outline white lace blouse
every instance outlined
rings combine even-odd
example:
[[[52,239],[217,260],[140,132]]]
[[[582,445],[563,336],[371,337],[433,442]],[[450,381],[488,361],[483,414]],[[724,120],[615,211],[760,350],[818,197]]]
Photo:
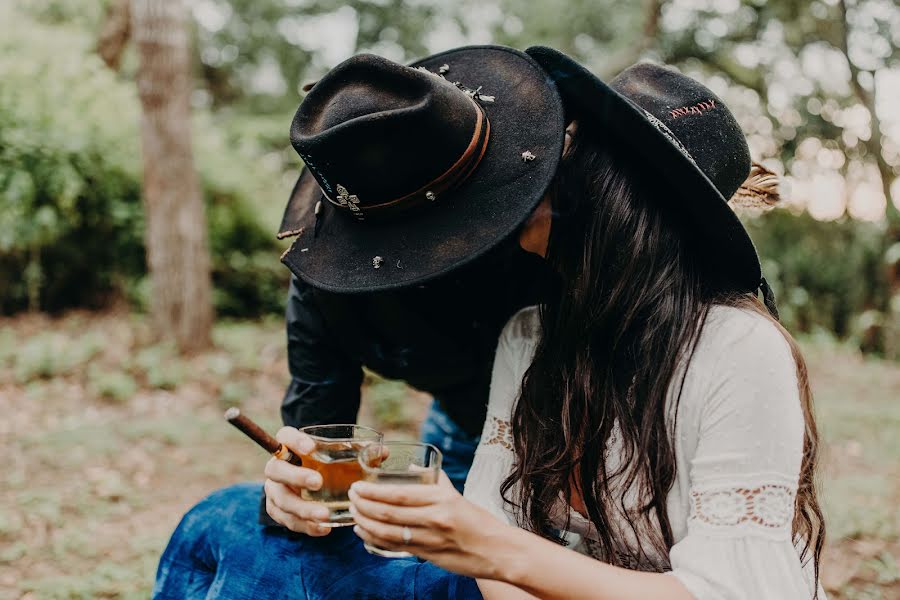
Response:
[[[667,556],[649,556],[649,564],[629,563],[632,568],[650,571],[665,571],[678,578],[697,600],[743,600],[808,599],[813,597],[813,566],[807,552],[804,565],[792,540],[791,528],[802,453],[804,430],[795,366],[788,344],[774,325],[759,315],[728,307],[713,307],[688,368],[675,424],[676,480],[666,500],[675,542]],[[499,486],[509,473],[514,460],[510,424],[511,413],[524,374],[531,361],[538,336],[538,310],[531,306],[513,316],[501,335],[495,359],[487,418],[465,489],[465,496],[511,524],[519,524],[518,513],[500,495]],[[601,560],[593,524],[564,504],[561,498],[553,522],[562,531],[568,515],[568,528],[563,534],[574,550]],[[622,557],[635,556],[637,536],[620,517],[616,533]],[[607,450],[607,462],[619,460],[615,430]],[[670,407],[674,406],[674,393],[670,393]],[[819,587],[818,599],[826,599]]]

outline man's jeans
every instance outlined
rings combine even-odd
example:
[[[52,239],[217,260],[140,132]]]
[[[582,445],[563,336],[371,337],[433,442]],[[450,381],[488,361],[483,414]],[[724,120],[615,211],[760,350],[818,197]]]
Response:
[[[466,478],[474,458],[474,454],[478,444],[479,436],[473,436],[466,433],[453,421],[447,415],[440,407],[437,401],[434,401],[428,414],[422,425],[421,436],[422,441],[433,445],[439,448],[443,455],[442,467],[458,491],[462,493]]]
[[[199,503],[185,515],[173,534],[159,564],[153,595],[155,599],[199,600],[252,598],[330,600],[358,599],[377,600],[453,600],[482,599],[474,580],[448,572],[432,564],[414,559],[388,559],[368,554],[350,528],[337,528],[323,538],[313,538],[293,533],[281,527],[263,527],[257,521],[260,492],[259,483],[237,485],[217,491]],[[423,425],[422,440],[439,447],[444,455],[443,467],[457,488],[461,490],[474,455],[478,439],[460,430],[435,403]]]

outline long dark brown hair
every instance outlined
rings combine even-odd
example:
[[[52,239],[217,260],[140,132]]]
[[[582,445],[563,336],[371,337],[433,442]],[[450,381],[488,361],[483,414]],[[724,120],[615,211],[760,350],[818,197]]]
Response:
[[[503,483],[502,495],[521,509],[525,527],[548,538],[563,542],[551,525],[551,511],[561,494],[570,504],[575,489],[599,535],[599,550],[607,561],[622,566],[650,563],[648,548],[665,557],[675,542],[665,500],[675,481],[674,419],[667,420],[667,394],[673,385],[679,399],[686,369],[711,306],[718,303],[753,310],[775,322],[754,296],[723,292],[728,285],[705,272],[674,202],[660,201],[668,191],[658,186],[622,148],[612,149],[589,124],[581,121],[561,165],[553,195],[554,217],[547,258],[560,274],[560,287],[540,308],[541,336],[514,410],[512,427],[516,460],[513,472]],[[818,438],[805,362],[794,339],[779,325],[796,362],[806,432],[793,530],[805,561],[811,552],[816,575],[824,539],[824,525],[814,483],[817,461]],[[640,556],[620,556],[613,525],[622,515],[639,541]],[[616,425],[623,454],[619,469],[607,466],[603,454]],[[637,485],[640,501],[636,511],[625,503],[624,491]],[[659,523],[659,534],[648,537],[653,517]]]

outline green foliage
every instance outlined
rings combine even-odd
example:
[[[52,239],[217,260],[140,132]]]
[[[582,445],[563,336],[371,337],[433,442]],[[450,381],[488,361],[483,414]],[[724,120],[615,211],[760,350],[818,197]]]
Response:
[[[87,600],[95,598],[108,598],[137,599],[149,597],[150,588],[147,582],[152,581],[158,558],[147,552],[145,556],[139,556],[132,558],[136,564],[124,566],[112,561],[100,561],[95,568],[84,574],[64,575],[56,575],[30,581],[23,582],[23,588],[32,592],[36,597],[57,600]]]
[[[0,563],[14,563],[22,558],[27,552],[27,545],[22,541],[16,541],[0,550]]]
[[[177,359],[175,348],[170,344],[159,344],[143,348],[136,353],[130,365],[130,370],[133,375],[138,376],[143,375],[149,387],[158,389],[173,390],[184,380],[185,375],[183,366]]]
[[[60,333],[46,332],[30,337],[14,346],[9,347],[8,354],[17,382],[24,383],[73,373],[85,365],[102,350],[102,341],[95,336],[90,335],[75,339]],[[0,350],[1,354],[8,350]],[[14,341],[10,336],[9,341]]]
[[[783,322],[794,332],[811,332],[823,327],[842,338],[853,337],[858,343],[864,343],[866,332],[856,321],[887,292],[887,273],[882,254],[883,225],[844,219],[828,222],[816,220],[805,213],[798,215],[785,210],[776,210],[746,222],[762,258],[764,274],[776,293]]]
[[[12,514],[0,513],[0,539],[7,541],[11,541],[17,537],[24,527],[24,521],[20,516]]]
[[[131,375],[126,372],[115,370],[107,370],[99,368],[93,368],[88,370],[88,378],[90,386],[98,396],[119,403],[127,401],[136,393],[138,388],[135,380]]]
[[[232,360],[227,354],[222,353],[220,354],[212,354],[207,357],[205,367],[207,371],[216,377],[224,379],[231,375],[234,367]]]
[[[0,77],[5,82],[0,91],[0,290],[0,313],[26,308],[55,310],[65,305],[99,306],[113,287],[117,273],[101,267],[115,262],[119,273],[139,271],[143,262],[140,241],[143,227],[136,170],[136,141],[130,137],[138,130],[134,92],[127,86],[119,84],[98,58],[88,55],[84,37],[55,27],[24,26],[6,10],[0,35]],[[23,47],[28,49],[29,60],[22,60]]]
[[[289,272],[278,260],[278,250],[273,238],[273,231],[261,227],[258,218],[248,203],[236,202],[226,196],[217,196],[207,203],[208,217],[210,225],[210,251],[213,257],[214,267],[213,273],[214,299],[218,314],[225,316],[252,316],[275,313],[282,314]]]
[[[226,409],[235,406],[239,406],[247,400],[251,393],[251,389],[246,384],[238,382],[225,382],[221,387],[218,400],[221,407]]]
[[[146,295],[143,237],[144,221],[140,192],[140,112],[134,84],[120,78],[106,67],[93,52],[91,32],[63,25],[40,23],[6,5],[0,9],[0,137],[0,315],[25,309],[54,311],[73,306],[102,307],[121,294],[141,301]],[[241,131],[239,142],[222,129],[222,122],[202,112],[195,117],[194,145],[208,212],[216,304],[220,314],[249,316],[281,310],[288,273],[277,261],[279,249],[273,235],[276,211],[258,206],[282,203],[281,164],[260,162],[262,139]],[[42,3],[44,17],[63,6],[48,0]]]
[[[333,65],[322,62],[319,55],[326,45],[332,50],[346,44],[347,57],[355,49],[391,54],[398,60],[426,54],[425,34],[436,25],[432,20],[438,12],[439,2],[410,2],[406,0],[319,0],[315,2],[294,2],[247,0],[211,0],[196,9],[198,53],[198,73],[214,107],[238,104],[255,112],[293,110],[301,99],[301,87],[310,75],[316,77]],[[325,31],[339,31],[343,34],[329,39],[321,34]],[[349,33],[355,28],[355,41]],[[267,77],[254,77],[264,71]]]
[[[406,424],[410,418],[407,412],[408,396],[409,389],[404,382],[400,381],[382,379],[370,373],[368,377],[367,400],[372,406],[373,415],[378,423],[385,428],[398,428]]]
[[[258,323],[248,322],[224,321],[217,324],[212,334],[214,344],[224,352],[228,359],[228,363],[216,359],[211,366],[211,372],[219,376],[215,369],[223,369],[230,373],[232,369],[258,369],[263,365],[273,363],[284,356],[285,348],[283,336],[273,337],[267,331],[264,336]],[[279,316],[266,320],[267,329],[278,331],[283,331],[283,317]]]

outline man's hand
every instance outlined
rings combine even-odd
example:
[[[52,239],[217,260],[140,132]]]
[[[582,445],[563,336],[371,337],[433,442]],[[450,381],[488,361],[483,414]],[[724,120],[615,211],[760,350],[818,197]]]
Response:
[[[328,520],[329,511],[324,505],[302,499],[300,495],[301,489],[316,490],[322,486],[322,478],[320,474],[310,469],[293,465],[285,461],[273,457],[267,462],[265,470],[266,479],[264,486],[266,497],[266,510],[270,517],[292,531],[318,537],[327,535],[331,528],[320,525]],[[284,427],[276,434],[276,439],[287,447],[296,455],[312,453],[315,443],[310,437],[291,427]]]

